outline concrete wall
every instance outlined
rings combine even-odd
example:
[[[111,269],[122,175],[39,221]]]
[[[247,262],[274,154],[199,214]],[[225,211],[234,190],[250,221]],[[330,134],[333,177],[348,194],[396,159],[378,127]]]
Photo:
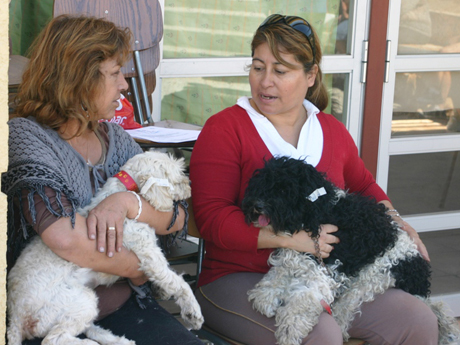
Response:
[[[5,48],[0,50],[0,172],[7,170],[8,154],[7,147],[8,135],[7,123],[8,115],[7,99],[8,61],[8,49],[4,49],[8,46],[8,0],[0,0],[0,47]],[[5,327],[6,295],[6,227],[6,209],[7,211],[6,196],[0,192],[0,282],[0,344],[4,344]]]

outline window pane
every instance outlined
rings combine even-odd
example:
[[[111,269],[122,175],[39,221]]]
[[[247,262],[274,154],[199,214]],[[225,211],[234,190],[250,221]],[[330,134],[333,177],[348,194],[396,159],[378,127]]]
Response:
[[[396,73],[395,95],[394,98],[392,128],[392,137],[434,134],[453,133],[460,133],[460,72],[441,71],[443,72]]]
[[[458,190],[460,190],[460,159],[458,156],[458,151],[453,152],[431,153],[391,156],[388,181],[388,195],[399,212],[404,215],[451,211],[460,211],[460,199],[458,196]]]
[[[239,97],[246,96],[251,97],[251,95],[248,77],[208,77],[186,78],[162,78],[162,87],[161,120],[169,119],[199,125],[203,125],[209,117],[226,108],[234,105]],[[349,74],[324,74],[323,81],[328,91],[330,100],[329,105],[325,112],[333,114],[337,119],[345,124],[347,123],[348,78]]]
[[[321,41],[324,54],[335,54],[337,44],[339,53],[344,53],[343,47],[347,46],[347,35],[348,5],[351,0],[338,0],[322,1],[312,0],[300,1],[296,0],[274,1],[252,1],[230,0],[200,1],[182,1],[166,0],[165,5],[163,58],[235,57],[250,56],[250,42],[255,31],[260,24],[268,15],[276,13],[299,16],[305,18],[314,26],[318,33]],[[340,42],[336,43],[336,36]]]
[[[234,105],[239,97],[244,96],[251,96],[248,77],[210,77],[204,78],[200,77],[198,78],[164,78],[162,81],[162,91],[161,118],[200,125],[203,125],[209,117],[227,107]]]
[[[347,125],[348,113],[347,114],[348,104],[348,96],[349,74],[345,73],[339,74],[324,74],[324,83],[327,87],[328,92],[329,96],[329,105],[325,112],[331,114],[344,124]],[[331,87],[327,86],[331,85]]]
[[[399,33],[398,54],[403,55],[412,54],[460,53],[460,37],[458,34],[458,27],[460,27],[460,4],[458,0],[401,0],[401,7],[400,26]]]
[[[458,293],[460,285],[460,271],[459,266],[451,263],[458,262],[460,255],[460,228],[440,231],[424,232],[419,233],[421,239],[426,246],[431,259],[432,275],[431,295],[454,294]]]

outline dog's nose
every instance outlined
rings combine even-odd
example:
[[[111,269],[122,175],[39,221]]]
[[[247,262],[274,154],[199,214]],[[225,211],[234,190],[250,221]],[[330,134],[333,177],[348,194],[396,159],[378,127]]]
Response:
[[[260,213],[264,213],[261,211],[265,210],[266,206],[265,202],[264,202],[261,200],[258,200],[254,201],[254,209],[258,211]]]

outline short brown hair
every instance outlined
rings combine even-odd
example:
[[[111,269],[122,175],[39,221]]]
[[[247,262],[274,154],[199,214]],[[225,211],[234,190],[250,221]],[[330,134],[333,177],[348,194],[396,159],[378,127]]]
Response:
[[[290,26],[283,21],[259,27],[255,33],[251,43],[252,55],[257,47],[263,43],[267,43],[274,57],[282,64],[289,68],[295,67],[286,61],[281,57],[280,53],[285,53],[292,54],[298,62],[303,65],[305,74],[310,72],[315,63],[318,67],[318,72],[313,86],[308,89],[305,98],[317,106],[322,111],[328,106],[328,96],[327,91],[322,82],[322,72],[320,67],[320,63],[322,58],[322,52],[318,37],[314,29],[311,27],[314,35],[315,55],[312,51],[310,43],[305,35]],[[315,61],[312,60],[314,54]]]
[[[99,70],[100,64],[108,59],[116,59],[121,66],[128,60],[131,43],[131,31],[127,28],[118,28],[115,24],[104,19],[99,19],[92,17],[61,15],[51,20],[34,42],[30,56],[30,62],[23,75],[23,79],[16,100],[17,106],[15,116],[20,117],[34,116],[40,124],[46,125],[56,130],[72,118],[77,119],[80,123],[80,134],[86,127],[93,128],[97,125],[97,111],[94,102],[98,94],[103,76]]]

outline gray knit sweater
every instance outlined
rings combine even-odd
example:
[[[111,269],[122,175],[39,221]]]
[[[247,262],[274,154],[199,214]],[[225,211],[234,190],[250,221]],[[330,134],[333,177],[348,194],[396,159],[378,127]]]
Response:
[[[13,204],[14,197],[19,199],[19,205],[22,205],[22,195],[24,189],[28,191],[29,208],[34,223],[36,214],[33,195],[38,194],[43,200],[48,210],[58,217],[70,217],[73,225],[75,224],[75,216],[77,208],[87,205],[90,201],[93,194],[90,177],[90,173],[94,174],[94,181],[96,190],[106,182],[97,170],[103,170],[107,177],[113,176],[128,159],[142,151],[138,144],[118,125],[110,123],[101,123],[100,126],[108,126],[109,146],[103,166],[96,166],[91,171],[81,156],[64,140],[54,130],[44,127],[37,123],[33,117],[27,118],[15,118],[9,122],[9,162],[8,171],[2,174],[2,183],[1,190],[8,196],[8,249],[13,251],[13,256],[16,257],[27,239],[36,233],[25,219],[23,210],[19,209],[19,225],[15,220]],[[56,192],[57,200],[61,207],[59,211],[53,210],[43,188],[47,186]],[[63,193],[72,205],[70,213],[64,209],[60,201]]]

